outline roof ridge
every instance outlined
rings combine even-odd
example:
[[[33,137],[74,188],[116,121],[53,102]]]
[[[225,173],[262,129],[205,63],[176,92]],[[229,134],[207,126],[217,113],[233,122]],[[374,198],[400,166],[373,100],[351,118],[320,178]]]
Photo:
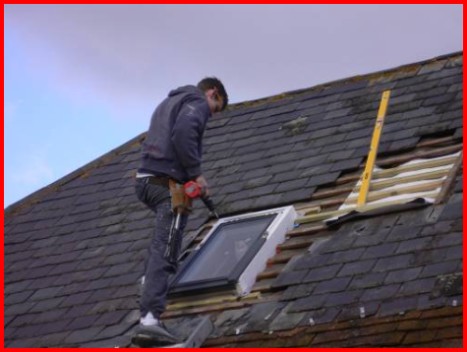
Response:
[[[348,82],[353,82],[366,79],[386,73],[398,71],[408,67],[427,64],[428,63],[447,59],[458,56],[463,56],[463,51],[458,51],[442,55],[416,62],[405,64],[391,68],[359,75],[350,76],[345,78],[323,83],[318,84],[314,86],[280,93],[274,95],[252,100],[251,100],[228,105],[228,110],[232,110],[248,106],[249,107],[263,104],[275,101],[279,98],[281,99],[294,96],[305,93],[308,93],[314,90],[320,91],[325,88],[330,88],[334,86]]]

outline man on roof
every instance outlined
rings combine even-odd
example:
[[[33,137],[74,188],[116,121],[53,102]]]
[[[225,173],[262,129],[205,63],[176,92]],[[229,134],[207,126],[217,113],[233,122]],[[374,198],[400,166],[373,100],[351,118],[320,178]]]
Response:
[[[174,203],[176,189],[183,189],[182,185],[189,181],[196,181],[201,187],[204,194],[209,195],[208,185],[201,168],[202,150],[202,137],[208,120],[213,114],[224,110],[228,102],[228,96],[221,81],[213,77],[202,79],[196,86],[189,85],[172,90],[169,94],[157,107],[152,115],[149,129],[142,145],[140,166],[136,175],[135,191],[138,199],[148,206],[155,214],[155,226],[146,261],[140,305],[141,318],[138,330],[140,334],[162,336],[172,340],[177,340],[160,321],[160,316],[165,310],[170,275],[177,271],[177,262],[173,258],[178,258],[181,247],[183,230],[187,222],[188,212],[181,214],[179,230],[173,232],[174,220]],[[169,243],[175,243],[175,252],[169,257],[167,256]],[[170,234],[175,237],[173,242],[168,240]]]

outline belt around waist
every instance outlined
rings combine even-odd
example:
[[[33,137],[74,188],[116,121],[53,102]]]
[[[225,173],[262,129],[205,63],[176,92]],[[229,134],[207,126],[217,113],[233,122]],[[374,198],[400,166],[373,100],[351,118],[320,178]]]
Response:
[[[153,184],[156,185],[160,185],[164,186],[169,187],[169,177],[161,176],[148,176],[150,177],[145,177],[140,179],[145,183]]]

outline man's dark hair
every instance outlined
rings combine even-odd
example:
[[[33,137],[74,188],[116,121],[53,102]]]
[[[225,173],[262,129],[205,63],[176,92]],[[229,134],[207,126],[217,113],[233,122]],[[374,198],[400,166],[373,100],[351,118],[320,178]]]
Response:
[[[224,110],[228,103],[228,96],[226,91],[221,81],[215,77],[209,77],[202,79],[196,86],[204,92],[205,92],[210,89],[215,88],[217,88],[217,90],[220,95],[223,99],[223,103],[222,110]]]

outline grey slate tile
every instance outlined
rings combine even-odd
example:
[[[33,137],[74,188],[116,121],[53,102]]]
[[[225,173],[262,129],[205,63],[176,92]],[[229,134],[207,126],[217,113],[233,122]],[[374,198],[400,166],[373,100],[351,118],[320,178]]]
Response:
[[[409,282],[414,280],[418,278],[418,276],[422,271],[423,267],[416,267],[414,268],[409,268],[401,270],[393,271],[389,272],[385,280],[385,284],[392,284],[396,283]]]
[[[378,259],[376,264],[371,271],[376,272],[384,272],[389,270],[393,270],[405,268],[409,266],[414,259],[414,254],[401,254],[395,256],[387,257]]]
[[[280,173],[274,175],[274,178],[270,181],[276,183],[280,183],[290,181],[292,181],[296,179],[298,174],[298,171],[288,171]]]
[[[333,172],[316,176],[312,176],[309,180],[306,185],[306,187],[318,186],[328,184],[334,182],[341,175],[340,171],[336,171],[338,172]],[[331,167],[330,171],[334,171],[331,169],[334,167]]]
[[[68,263],[64,263],[56,267],[52,270],[50,271],[49,275],[58,275],[69,272],[73,272],[79,264],[79,262],[70,262]]]
[[[463,70],[462,66],[458,67],[455,67],[438,71],[433,73],[428,76],[428,79],[432,80],[437,79],[442,79],[446,77],[454,76],[458,75],[462,75],[462,70]]]
[[[112,297],[115,298],[131,297],[132,300],[133,298],[138,296],[141,290],[140,285],[136,285],[132,284],[134,285],[123,286],[119,288],[116,292],[112,294]],[[143,266],[140,271],[143,272]]]
[[[315,179],[314,183],[315,182],[322,182],[316,179],[317,175],[322,175],[326,174],[330,170],[333,165],[334,164],[322,164],[324,165],[319,165],[298,170],[298,172],[300,172],[299,176],[296,178],[302,178],[311,177]],[[334,177],[332,174],[330,178]]]
[[[304,279],[308,272],[308,270],[297,270],[293,271],[285,271],[281,272],[277,278],[273,281],[272,286],[273,288],[285,287],[298,284]]]
[[[359,301],[361,296],[362,296],[362,291],[356,290],[354,291],[345,291],[330,293],[327,294],[327,298],[325,303],[324,304],[325,307],[340,307],[346,305],[353,304]]]
[[[10,348],[27,348],[31,346],[36,346],[39,340],[38,338],[31,338],[29,339],[17,340],[11,341],[13,340],[6,340],[5,343],[5,347]],[[10,333],[7,334],[10,336]]]
[[[400,241],[407,240],[415,238],[417,238],[419,234],[421,231],[421,227],[415,226],[395,226],[391,231],[388,236],[387,239],[390,241]]]
[[[314,294],[318,294],[336,292],[340,292],[345,291],[349,284],[351,280],[351,277],[337,277],[339,278],[334,278],[330,280],[320,282],[317,286],[314,291]]]
[[[31,324],[40,314],[26,314],[28,315],[24,315],[15,317],[14,316],[6,317],[5,322],[5,327],[7,327],[12,330],[16,328]]]
[[[455,97],[457,93],[445,93],[445,94],[432,97],[428,98],[423,101],[422,106],[427,106],[438,105],[454,101]]]
[[[420,137],[413,137],[402,140],[394,141],[394,142],[390,144],[386,152],[397,152],[415,148],[417,144],[420,140]]]
[[[458,233],[453,233],[447,234],[441,237],[436,238],[436,239],[438,246],[443,246],[441,247],[447,246],[451,246],[462,245],[463,241],[463,234],[460,232],[456,232]]]
[[[362,260],[354,262],[347,263],[343,265],[337,276],[339,277],[346,276],[356,275],[365,273],[370,272],[374,265],[375,265],[376,261],[375,259],[370,259],[368,260]]]
[[[411,297],[407,297],[399,298],[382,303],[378,313],[379,316],[385,316],[399,314],[404,313],[408,310],[412,310],[416,306],[418,302],[418,296],[413,296]]]
[[[318,283],[316,281],[315,283],[303,284],[295,286],[290,286],[284,291],[283,292],[280,299],[281,301],[285,301],[294,300],[298,298],[308,297],[314,289]]]
[[[333,307],[329,308],[323,308],[314,310],[308,313],[304,319],[300,322],[300,326],[307,326],[319,324],[324,324],[333,322],[340,313],[340,309]]]
[[[458,119],[454,119],[449,126],[449,129],[461,129],[460,134],[457,134],[457,137],[454,138],[458,138],[462,137],[462,134],[463,120]]]
[[[66,307],[71,307],[83,304],[87,302],[87,299],[94,293],[91,291],[87,292],[85,292],[71,295],[66,298],[60,306],[61,308]]]
[[[355,237],[347,236],[345,236],[345,232],[340,229],[336,234],[336,236],[329,241],[324,244],[323,245],[320,249],[321,254],[338,252],[341,251],[345,251],[352,247],[353,243],[356,239]],[[344,234],[344,236],[339,236],[339,234]]]
[[[40,324],[40,328],[37,330],[39,335],[46,335],[58,333],[69,332],[71,331],[67,329],[67,325],[73,320],[71,319],[59,319],[61,320],[50,322],[51,323]]]
[[[85,303],[83,304],[79,304],[64,308],[65,309],[67,309],[66,316],[67,318],[71,319],[90,314],[92,313],[91,311],[95,304],[91,303]]]
[[[57,307],[63,302],[65,298],[63,297],[55,297],[57,298],[53,298],[45,300],[40,301],[29,310],[29,313],[41,312],[56,308]]]
[[[256,209],[267,208],[280,204],[282,199],[282,194],[274,194],[270,195],[262,196],[254,200],[252,204],[252,208]]]
[[[352,114],[352,108],[343,108],[343,109],[328,111],[330,112],[325,113],[324,118],[324,120],[329,120],[347,116]]]
[[[37,346],[42,347],[56,347],[62,345],[63,345],[63,340],[68,336],[70,332],[58,332],[60,333],[55,333],[44,335],[39,338]]]
[[[103,329],[103,327],[90,327],[92,328],[83,329],[74,331],[67,336],[64,341],[67,344],[77,344],[91,341],[91,340],[99,334]]]
[[[355,157],[360,156],[365,156],[368,154],[369,148],[371,141],[371,136],[366,136],[368,137],[357,139],[355,139],[350,141],[345,144],[345,149],[350,150],[354,153],[350,155]]]
[[[445,207],[439,219],[440,221],[447,220],[452,220],[462,218],[463,210],[462,203],[450,203],[445,206]]]
[[[374,129],[374,125],[369,125],[369,127],[367,123],[367,127],[362,128],[348,133],[346,136],[346,141],[351,141],[356,139],[367,138],[372,136]]]
[[[112,265],[103,275],[103,277],[108,277],[119,276],[123,273],[127,273],[132,271],[137,263],[133,262],[129,262],[125,263],[116,265]]]
[[[77,330],[88,328],[94,325],[95,322],[99,319],[99,315],[87,315],[89,316],[85,316],[76,318],[67,325],[67,329],[72,331]]]
[[[288,313],[285,307],[274,319],[269,326],[269,330],[273,331],[288,330],[297,327],[300,322],[304,319],[306,313]]]
[[[357,261],[362,255],[365,250],[364,248],[350,248],[352,249],[341,251],[335,252],[329,255],[326,259],[326,264],[347,263],[351,263]]]
[[[124,310],[119,310],[121,311],[117,311],[105,313],[99,316],[98,320],[96,321],[96,325],[104,325],[108,326],[112,325],[116,325],[122,321],[124,317],[128,314],[128,311]]]
[[[343,160],[347,160],[353,155],[354,151],[352,150],[342,150],[344,151],[335,152],[328,154],[327,162],[329,163],[334,162],[338,162]]]
[[[5,305],[9,305],[16,304],[24,302],[32,295],[34,291],[30,290],[29,291],[25,291],[14,293],[9,295],[4,298],[4,303]]]
[[[28,300],[30,301],[34,301],[47,299],[56,297],[60,292],[62,289],[62,287],[50,287],[46,288],[40,289],[33,294]]]
[[[341,311],[339,315],[335,320],[340,321],[358,320],[370,317],[375,315],[379,308],[379,303],[375,302],[367,302],[364,304],[354,304],[345,306]]]
[[[430,125],[426,125],[420,128],[418,133],[420,136],[425,135],[433,134],[445,131],[446,130],[450,129],[450,123],[441,123],[443,124]]]
[[[260,331],[267,329],[271,323],[284,307],[286,303],[268,302],[266,303],[260,303],[253,306],[251,310],[247,322],[247,326],[241,331],[245,332]]]
[[[342,266],[342,264],[333,264],[335,265],[331,265],[323,267],[312,269],[310,270],[306,276],[302,281],[304,283],[314,282],[326,280],[330,279],[336,276]]]
[[[432,242],[433,238],[429,237],[424,237],[420,238],[416,238],[411,240],[404,241],[400,243],[398,248],[396,251],[397,254],[400,254],[414,252],[426,249],[429,249],[429,247]]]
[[[121,336],[109,339],[101,339],[98,337],[94,338],[96,340],[89,343],[84,343],[79,345],[80,348],[126,348],[131,345],[131,337],[129,336],[123,335],[125,336]]]
[[[61,318],[68,318],[64,315],[68,312],[68,308],[59,309],[55,308],[55,309],[42,312],[42,313],[38,314],[32,319],[31,320],[31,315],[22,316],[26,318],[28,323],[39,324],[57,321],[61,320]]]
[[[24,339],[40,336],[40,330],[41,326],[39,325],[28,325],[20,328],[15,328],[14,333],[10,333],[6,336],[8,336],[11,338],[18,338],[20,337]]]
[[[299,162],[294,164],[292,163],[288,163],[289,165],[287,166],[291,166],[295,165],[300,169],[313,167],[317,166],[321,166],[325,161],[327,157],[326,155],[315,155],[308,157],[304,158]],[[279,165],[277,165],[275,169],[279,169]]]
[[[389,256],[395,253],[399,245],[398,243],[385,243],[379,245],[368,247],[362,256],[361,259],[369,259],[380,258],[384,257]]]
[[[411,295],[431,292],[434,288],[436,279],[433,276],[428,278],[418,279],[403,283],[398,293],[399,296]]]
[[[304,189],[306,185],[306,187],[308,187],[307,182],[308,184],[308,178],[302,178],[304,179],[299,179],[291,181],[281,183],[275,190],[275,192],[285,192],[292,191],[298,189]]]
[[[252,120],[264,118],[270,118],[273,116],[295,111],[300,104],[299,103],[285,104],[284,106],[284,102],[280,102],[278,107],[277,107],[273,109],[270,108],[266,110],[256,112],[252,117]]]
[[[250,190],[249,191],[249,197],[252,198],[265,195],[268,195],[274,192],[278,184],[271,183],[264,186],[257,187]]]
[[[361,157],[355,157],[355,158],[337,162],[334,163],[330,170],[331,172],[336,171],[345,171],[343,170],[349,171],[354,170],[358,168],[362,162],[363,158]]]
[[[449,274],[453,273],[457,271],[457,266],[458,262],[456,261],[447,261],[445,262],[432,264],[425,267],[421,273],[419,277],[422,278],[440,275],[445,274]]]
[[[313,310],[317,309],[322,308],[327,299],[329,295],[323,294],[321,295],[314,295],[298,299],[293,302],[289,307],[289,312],[294,313],[301,312],[309,310]]]
[[[386,277],[387,273],[383,272],[384,273],[369,273],[354,275],[352,280],[349,285],[349,289],[364,289],[374,287],[381,287]]]
[[[389,232],[389,229],[382,229],[378,228],[373,230],[375,232],[372,234],[359,236],[354,243],[354,247],[366,247],[379,245],[383,243],[383,242],[387,240]],[[363,252],[366,249],[362,249]]]
[[[311,254],[313,255],[307,254],[306,254],[297,260],[297,261],[294,266],[294,270],[309,269],[325,266],[331,263],[331,258],[333,258],[333,254],[324,254],[324,255],[316,253]]]
[[[386,285],[372,288],[366,289],[360,299],[362,302],[373,301],[375,300],[380,301],[391,298],[396,294],[400,287],[400,284],[393,284],[391,285]]]
[[[447,302],[449,302],[449,300],[445,297],[432,298],[430,295],[426,294],[427,295],[420,295],[418,299],[417,305],[417,309],[423,310],[437,308],[445,307]]]
[[[107,300],[113,298],[115,298],[113,294],[119,290],[115,287],[108,287],[102,289],[91,291],[92,294],[86,298],[85,302],[88,303],[99,302]]]
[[[446,62],[444,61],[435,61],[437,62],[430,63],[423,66],[418,73],[418,75],[423,75],[428,73],[437,72],[441,70],[446,64]]]
[[[248,316],[250,308],[247,308],[231,310],[226,310],[220,313],[215,319],[214,324],[215,328],[211,336],[214,337],[219,337],[227,335],[236,333],[231,331],[233,330],[228,328],[231,326],[236,326],[238,321],[243,320],[244,316]]]

